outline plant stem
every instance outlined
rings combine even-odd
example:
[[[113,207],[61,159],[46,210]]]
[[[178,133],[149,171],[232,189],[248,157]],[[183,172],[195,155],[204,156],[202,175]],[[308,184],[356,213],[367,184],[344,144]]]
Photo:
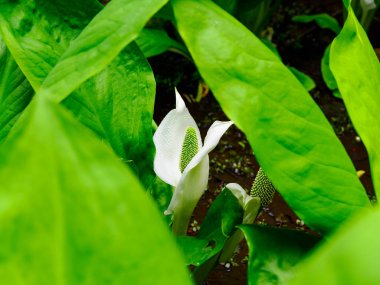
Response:
[[[187,234],[187,231],[190,219],[194,208],[192,207],[182,207],[177,209],[173,216],[172,231],[176,236],[182,236]]]

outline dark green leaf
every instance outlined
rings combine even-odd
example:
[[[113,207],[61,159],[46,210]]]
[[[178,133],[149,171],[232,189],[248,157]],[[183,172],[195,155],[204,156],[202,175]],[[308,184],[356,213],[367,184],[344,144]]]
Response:
[[[179,31],[187,46],[202,76],[210,87],[227,116],[245,133],[261,166],[270,179],[292,208],[310,227],[324,233],[335,229],[346,219],[359,209],[370,205],[364,189],[348,156],[325,117],[301,84],[270,50],[265,47],[262,42],[246,29],[242,25],[211,1],[173,0],[173,6]]]
[[[133,175],[103,143],[97,139],[61,107],[48,101],[43,97],[37,97],[17,123],[4,145],[0,157],[0,204],[0,269],[2,283],[15,285],[90,284],[190,284],[183,262],[168,231],[160,218],[154,205]]]
[[[301,15],[293,17],[292,19],[294,22],[305,23],[316,22],[321,28],[328,29],[332,31],[337,34],[341,31],[341,27],[337,20],[331,16],[325,13],[321,13],[323,14],[307,15]]]
[[[341,100],[342,98],[338,89],[338,86],[333,74],[330,68],[330,51],[331,45],[329,45],[326,49],[323,56],[321,63],[321,70],[324,81],[329,89],[333,91],[333,95]]]
[[[205,239],[224,240],[227,238],[235,231],[235,227],[241,223],[243,216],[244,212],[242,207],[237,199],[228,188],[224,188],[212,205],[209,209],[205,218],[202,223],[201,229],[198,235],[198,238]]]
[[[220,252],[223,247],[223,243],[212,240],[198,239],[200,238],[189,236],[177,236],[177,241],[178,247],[182,249],[182,252],[185,258],[187,265],[191,265],[200,266],[214,256],[219,252]]]
[[[49,1],[37,0],[32,1],[24,0],[18,1],[0,1],[0,30],[3,36],[4,40],[16,61],[35,90],[37,91],[48,74],[69,45],[71,40],[76,37],[89,22],[95,14],[100,11],[102,7],[97,0],[67,1],[53,0]]]
[[[292,271],[294,266],[300,262],[309,251],[319,240],[319,239],[309,234],[299,231],[285,229],[271,228],[261,226],[243,225],[239,227],[243,232],[246,238],[249,247],[248,284],[262,285],[273,284],[283,284],[292,277]]]
[[[83,124],[87,126],[108,142],[119,156],[126,162],[132,162],[135,170],[144,183],[146,189],[153,180],[153,161],[154,151],[151,127],[152,123],[155,94],[155,81],[149,65],[136,44],[132,43],[115,58],[110,65],[94,77],[87,81],[83,85],[64,101],[64,105],[74,113]]]
[[[309,91],[313,90],[316,86],[316,85],[313,79],[309,76],[304,73],[293,67],[288,67],[289,69],[298,80],[304,87],[307,91]]]
[[[201,225],[201,229],[196,237],[178,237],[178,243],[181,248],[188,263],[193,265],[200,266],[221,251],[226,241],[236,229],[235,227],[241,224],[243,216],[243,209],[236,197],[231,192],[229,189],[225,188],[218,196],[209,209],[206,216]]]
[[[2,143],[17,120],[20,114],[25,108],[31,100],[33,93],[33,89],[15,62],[13,58],[0,37],[0,143]]]
[[[348,16],[343,29],[339,36],[333,42],[330,53],[330,65],[336,80],[349,114],[354,126],[366,147],[369,154],[372,176],[375,189],[378,195],[380,194],[380,145],[379,141],[380,135],[380,124],[379,120],[380,108],[380,64],[364,30],[358,22],[352,9],[349,8]]]

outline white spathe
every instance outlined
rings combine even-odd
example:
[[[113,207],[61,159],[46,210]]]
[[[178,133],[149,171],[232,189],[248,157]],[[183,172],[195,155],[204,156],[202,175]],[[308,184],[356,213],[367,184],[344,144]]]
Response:
[[[177,234],[186,234],[188,223],[195,206],[206,189],[209,175],[209,160],[208,153],[214,149],[222,136],[233,123],[229,121],[225,122],[215,121],[208,131],[203,146],[199,130],[194,120],[187,109],[183,100],[176,89],[176,108],[170,111],[158,127],[154,135],[153,139],[156,149],[154,164],[155,173],[165,182],[171,185],[175,188],[174,193],[169,206],[165,214],[173,214],[173,231]],[[186,132],[190,126],[196,130],[199,151],[191,160],[182,173],[180,167],[181,151]]]

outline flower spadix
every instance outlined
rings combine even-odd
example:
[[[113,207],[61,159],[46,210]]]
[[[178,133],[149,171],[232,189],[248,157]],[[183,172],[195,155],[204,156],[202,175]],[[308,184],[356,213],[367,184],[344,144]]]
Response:
[[[157,175],[165,182],[171,185],[175,188],[170,204],[165,214],[173,214],[173,223],[172,228],[174,233],[181,235],[186,234],[188,224],[195,206],[206,189],[209,175],[209,160],[208,153],[214,149],[222,136],[232,124],[232,122],[225,122],[215,121],[208,131],[203,144],[198,127],[187,109],[183,100],[176,90],[176,108],[168,113],[156,130],[153,138],[156,149],[156,154],[154,162],[154,169]]]

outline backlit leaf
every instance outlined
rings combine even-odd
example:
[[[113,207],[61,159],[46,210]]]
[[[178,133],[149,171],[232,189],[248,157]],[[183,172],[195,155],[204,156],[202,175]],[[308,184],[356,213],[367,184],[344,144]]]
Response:
[[[184,264],[169,233],[152,202],[136,179],[126,166],[122,164],[109,148],[73,118],[66,110],[42,97],[37,97],[18,122],[5,143],[0,156],[0,271],[2,283],[15,285],[22,284],[34,285],[113,284],[190,284]]]
[[[364,189],[357,177],[354,167],[348,156],[325,117],[307,92],[294,76],[264,44],[232,17],[212,2],[205,0],[173,0],[173,6],[178,28],[202,76],[210,87],[225,113],[246,135],[260,164],[277,189],[283,196],[292,208],[310,227],[324,233],[335,229],[346,219],[359,209],[370,205]]]
[[[331,48],[330,55],[330,65],[336,80],[344,102],[354,126],[360,136],[368,151],[370,160],[372,177],[376,192],[380,195],[380,124],[379,120],[380,108],[380,65],[377,57],[371,45],[365,32],[356,18],[352,8],[349,8],[348,16],[346,22],[342,31],[334,41]]]

